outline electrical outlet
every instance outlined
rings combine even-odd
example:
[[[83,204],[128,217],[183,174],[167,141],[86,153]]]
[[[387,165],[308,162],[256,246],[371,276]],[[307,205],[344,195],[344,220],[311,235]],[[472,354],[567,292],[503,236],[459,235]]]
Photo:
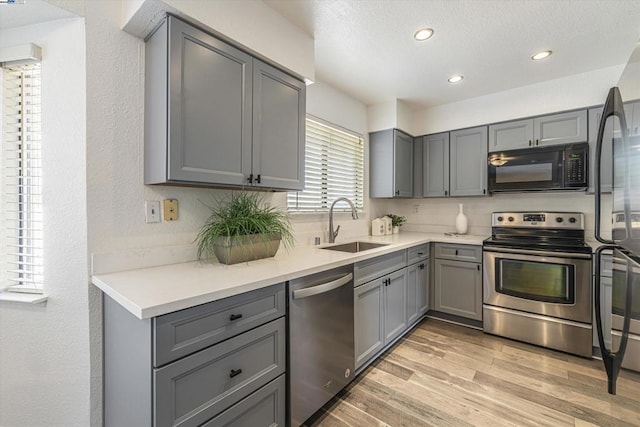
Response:
[[[417,204],[413,206],[413,213],[417,214],[418,212],[419,214],[419,209],[420,205],[417,205]]]
[[[173,221],[178,219],[178,199],[165,199],[163,202],[163,217],[165,221]]]
[[[145,219],[146,223],[157,223],[161,221],[160,212],[160,201],[154,200],[149,201],[145,201]]]

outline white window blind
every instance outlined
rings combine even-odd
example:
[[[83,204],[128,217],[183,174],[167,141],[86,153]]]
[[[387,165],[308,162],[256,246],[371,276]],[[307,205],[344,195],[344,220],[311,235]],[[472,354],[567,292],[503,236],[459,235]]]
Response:
[[[306,122],[305,173],[305,191],[288,193],[287,202],[289,212],[318,212],[327,211],[334,200],[341,197],[346,197],[353,201],[358,210],[362,210],[364,205],[364,184],[363,141],[362,137],[358,135],[325,123],[315,118],[308,116]],[[351,210],[348,206],[337,205],[334,210]]]
[[[2,214],[3,218],[2,245],[4,246],[3,269],[0,273],[0,282],[5,290],[36,293],[43,293],[43,223],[41,145],[41,76],[39,63],[7,66],[2,67],[2,173],[0,177],[2,186]]]

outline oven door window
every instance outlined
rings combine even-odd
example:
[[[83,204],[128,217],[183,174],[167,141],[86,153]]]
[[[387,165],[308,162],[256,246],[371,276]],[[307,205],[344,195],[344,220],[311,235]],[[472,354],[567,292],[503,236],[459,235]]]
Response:
[[[563,304],[575,304],[575,269],[573,265],[516,260],[500,258],[496,260],[496,292],[526,299]]]

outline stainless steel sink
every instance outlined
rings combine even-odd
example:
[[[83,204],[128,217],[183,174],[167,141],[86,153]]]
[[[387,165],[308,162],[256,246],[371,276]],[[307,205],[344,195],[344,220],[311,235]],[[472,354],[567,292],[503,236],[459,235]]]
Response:
[[[380,247],[386,246],[389,244],[381,243],[377,243],[358,241],[347,243],[337,245],[329,246],[321,248],[322,249],[353,253],[355,253],[373,249]]]

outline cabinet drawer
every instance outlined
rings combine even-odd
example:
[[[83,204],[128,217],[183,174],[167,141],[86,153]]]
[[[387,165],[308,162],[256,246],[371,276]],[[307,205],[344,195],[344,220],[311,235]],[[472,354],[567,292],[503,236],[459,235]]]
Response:
[[[354,265],[354,286],[358,286],[364,283],[368,282],[384,275],[402,268],[406,267],[407,263],[407,250],[402,250],[393,253],[361,261]]]
[[[250,329],[285,315],[285,288],[283,283],[273,286],[161,316],[154,319],[154,366],[159,367],[179,358],[190,354]]]
[[[435,245],[435,257],[437,258],[480,263],[482,262],[482,246],[470,245],[448,244],[439,243]]]
[[[229,426],[238,427],[284,427],[285,423],[285,393],[286,387],[285,374],[281,376],[214,418],[202,425],[202,427],[225,427]]]
[[[285,319],[281,318],[187,357],[154,371],[154,423],[155,427],[172,426],[195,426],[203,423],[285,372]]]
[[[408,252],[408,257],[407,264],[410,265],[417,262],[422,261],[428,258],[430,253],[430,246],[428,243],[413,247],[408,249],[407,254]]]

